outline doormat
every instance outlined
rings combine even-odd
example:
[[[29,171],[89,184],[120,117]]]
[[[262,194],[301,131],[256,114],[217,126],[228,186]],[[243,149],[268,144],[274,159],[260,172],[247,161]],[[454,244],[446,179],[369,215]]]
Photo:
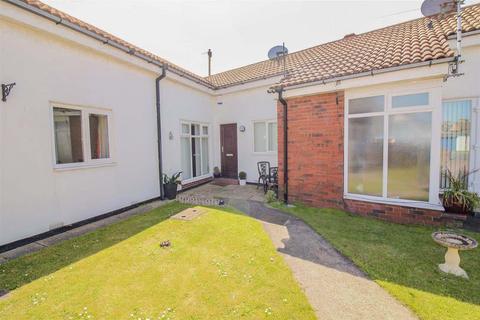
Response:
[[[221,199],[209,198],[202,197],[191,195],[187,195],[181,194],[177,196],[176,200],[182,203],[195,205],[214,206],[223,206],[225,203],[225,201]]]
[[[236,185],[238,185],[238,181],[237,179],[223,178],[215,178],[211,183],[211,184],[219,186]]]
[[[172,216],[171,219],[182,220],[188,221],[192,220],[205,213],[206,211],[206,209],[200,208],[188,208]]]

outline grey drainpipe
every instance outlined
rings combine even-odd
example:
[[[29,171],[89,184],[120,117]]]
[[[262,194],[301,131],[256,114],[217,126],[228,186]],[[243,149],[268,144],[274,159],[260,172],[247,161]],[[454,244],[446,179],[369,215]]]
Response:
[[[160,195],[160,199],[163,200],[164,198],[163,174],[162,153],[161,117],[160,89],[160,82],[166,75],[167,66],[165,64],[162,68],[162,72],[160,76],[157,77],[155,81],[156,89],[156,103],[157,125],[157,137],[158,159],[159,179]]]
[[[288,113],[287,115],[288,110],[288,106],[287,102],[283,97],[283,91],[284,91],[283,87],[280,87],[275,90],[278,94],[278,99],[283,106],[283,118],[284,150],[283,156],[284,172],[284,203],[288,205]]]

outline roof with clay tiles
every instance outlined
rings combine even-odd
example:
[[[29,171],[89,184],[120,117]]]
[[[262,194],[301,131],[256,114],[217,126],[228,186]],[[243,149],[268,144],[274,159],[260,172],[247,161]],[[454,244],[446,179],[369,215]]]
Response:
[[[423,62],[433,61],[454,56],[454,52],[449,48],[447,38],[456,32],[456,18],[454,13],[442,17],[438,16],[413,20],[357,35],[351,34],[339,40],[318,45],[313,47],[288,54],[286,58],[286,65],[287,77],[280,81],[284,87],[325,80],[367,72]],[[267,60],[223,72],[206,77],[200,76],[119,38],[92,25],[36,0],[21,0],[28,4],[88,30],[105,38],[118,43],[134,51],[142,54],[162,64],[167,65],[169,69],[180,75],[195,81],[211,89],[219,89],[257,80],[264,79],[283,74],[284,66],[276,61]],[[463,22],[462,26],[465,33],[480,30],[480,4],[464,7],[462,14]],[[432,27],[428,27],[431,20]]]

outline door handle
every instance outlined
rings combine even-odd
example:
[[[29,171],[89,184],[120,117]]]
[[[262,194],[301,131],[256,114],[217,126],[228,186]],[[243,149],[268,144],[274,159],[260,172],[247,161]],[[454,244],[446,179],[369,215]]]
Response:
[[[233,154],[229,153],[227,153],[226,156],[229,157],[233,157]]]

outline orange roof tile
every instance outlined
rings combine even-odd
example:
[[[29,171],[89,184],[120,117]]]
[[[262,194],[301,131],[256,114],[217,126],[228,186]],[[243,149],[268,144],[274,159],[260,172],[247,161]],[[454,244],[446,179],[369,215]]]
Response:
[[[449,48],[447,41],[448,36],[455,33],[456,25],[455,14],[450,14],[444,17],[421,18],[357,35],[349,35],[339,40],[323,44],[289,54],[286,58],[287,77],[281,81],[284,86],[291,86],[316,81],[320,81],[375,70],[446,58],[454,56],[454,52]],[[205,78],[219,88],[253,80],[269,77],[283,73],[283,65],[274,61],[267,60],[216,74]],[[462,26],[465,33],[480,29],[480,4],[465,7],[462,13],[463,22]],[[433,29],[428,27],[429,20],[433,22]]]

